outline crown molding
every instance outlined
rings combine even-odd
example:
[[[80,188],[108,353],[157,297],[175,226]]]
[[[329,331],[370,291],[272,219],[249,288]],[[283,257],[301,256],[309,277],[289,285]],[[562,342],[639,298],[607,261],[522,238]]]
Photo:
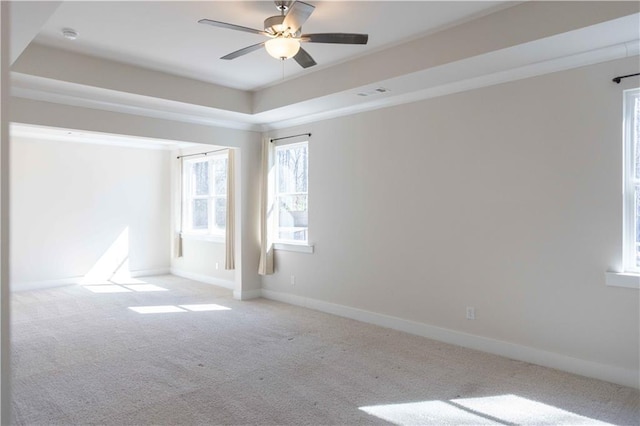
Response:
[[[12,95],[17,97],[74,106],[150,117],[221,128],[251,131],[268,131],[428,99],[598,63],[638,55],[640,51],[640,40],[637,35],[639,14],[634,14],[599,24],[432,67],[373,83],[325,95],[258,113],[245,113],[99,87],[12,71]],[[376,96],[358,96],[363,93]],[[387,89],[383,93],[378,88]]]
[[[198,145],[191,143],[156,139],[103,133],[70,129],[55,128],[46,126],[31,125],[16,123],[11,123],[10,128],[10,134],[13,140],[27,139],[33,141],[48,141],[61,142],[82,143],[140,149],[171,151]]]
[[[252,131],[259,131],[260,127],[251,114],[246,114],[148,96],[106,89],[98,87],[67,82],[13,71],[11,75],[11,95],[15,97],[74,106],[130,114],[203,125],[218,127]]]
[[[608,47],[544,61],[532,61],[526,65],[509,68],[498,67],[492,72],[481,74],[480,57],[461,61],[426,71],[426,73],[435,73],[443,75],[461,75],[460,71],[465,68],[475,70],[466,78],[455,79],[418,90],[410,90],[405,87],[400,91],[391,89],[374,100],[332,109],[285,120],[271,122],[262,126],[263,131],[276,130],[378,109],[400,105],[509,82],[543,75],[613,60],[640,55],[640,39]],[[404,78],[380,82],[377,86],[386,88],[400,86]],[[372,91],[371,86],[366,86],[356,90],[345,92],[349,97],[364,91]]]

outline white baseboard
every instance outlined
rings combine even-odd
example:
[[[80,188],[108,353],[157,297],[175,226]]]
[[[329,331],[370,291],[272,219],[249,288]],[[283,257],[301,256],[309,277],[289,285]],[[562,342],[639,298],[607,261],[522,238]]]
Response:
[[[160,275],[166,275],[171,273],[170,268],[166,268],[146,269],[142,270],[130,271],[129,274],[132,277],[157,276]]]
[[[202,274],[194,273],[175,268],[170,268],[170,273],[174,275],[200,282],[226,288],[231,290],[235,290],[235,282],[223,279]]]
[[[640,388],[640,370],[627,369],[571,357],[564,355],[537,349],[521,345],[452,330],[373,312],[285,293],[262,289],[261,294],[265,298],[320,311],[424,337],[509,358],[539,365],[635,388]]]
[[[243,301],[245,300],[249,300],[258,298],[262,297],[262,290],[258,289],[253,290],[235,291],[233,293],[233,295],[234,299]]]
[[[47,289],[59,287],[79,284],[84,277],[70,277],[68,278],[59,279],[53,280],[33,281],[27,282],[10,282],[10,292],[18,292]]]
[[[70,277],[59,279],[38,281],[22,282],[10,283],[10,289],[12,292],[16,292],[47,289],[71,285],[76,285],[85,283],[85,277],[81,276],[77,276],[75,277]],[[138,277],[162,275],[169,274],[171,270],[168,268],[159,268],[155,269],[149,269],[132,271],[128,272],[130,277]]]

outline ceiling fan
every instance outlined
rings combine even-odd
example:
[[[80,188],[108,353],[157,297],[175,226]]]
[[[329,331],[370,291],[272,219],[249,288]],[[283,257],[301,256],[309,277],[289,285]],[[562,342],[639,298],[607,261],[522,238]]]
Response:
[[[341,44],[367,44],[368,34],[334,33],[301,34],[301,28],[313,12],[316,7],[301,1],[278,1],[274,2],[281,15],[272,16],[264,20],[264,30],[260,30],[223,22],[207,19],[200,19],[198,23],[224,28],[267,36],[269,40],[235,51],[220,58],[226,60],[231,60],[257,50],[264,46],[272,57],[283,60],[293,58],[303,69],[316,65],[315,60],[300,46],[300,42]]]

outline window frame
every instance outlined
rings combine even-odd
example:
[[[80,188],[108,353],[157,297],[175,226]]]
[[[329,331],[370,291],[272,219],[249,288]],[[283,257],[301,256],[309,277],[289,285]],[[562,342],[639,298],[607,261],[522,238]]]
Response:
[[[204,240],[223,241],[225,234],[226,222],[225,227],[221,228],[215,227],[216,207],[216,200],[221,199],[225,199],[225,207],[227,204],[227,193],[226,186],[223,194],[215,194],[216,184],[216,169],[215,162],[221,159],[226,160],[226,165],[227,183],[228,185],[228,152],[223,152],[194,158],[183,159],[181,180],[182,188],[182,213],[181,235],[188,238]],[[198,163],[205,163],[209,163],[209,186],[210,190],[207,195],[195,195],[194,181],[192,172],[192,165]],[[208,204],[207,213],[207,229],[193,229],[192,222],[192,201],[196,199],[206,199]]]
[[[640,102],[640,88],[625,90],[623,94],[623,213],[623,271],[627,273],[640,274],[640,266],[638,266],[636,241],[637,223],[636,210],[637,212],[636,199],[636,187],[640,188],[640,176],[636,177],[636,171],[635,148],[640,142],[640,136],[633,127],[637,119],[635,115],[636,102]]]
[[[280,234],[280,209],[278,208],[280,197],[296,195],[306,195],[306,201],[307,221],[309,212],[309,152],[309,140],[303,140],[295,142],[279,144],[274,146],[273,153],[274,159],[273,164],[275,177],[273,194],[274,198],[274,207],[272,239],[275,248],[280,250],[299,251],[312,253],[313,249],[309,242],[309,227],[308,220],[305,230],[306,240],[296,240],[279,238]],[[306,170],[307,188],[306,192],[293,192],[279,193],[280,182],[280,178],[278,158],[278,151],[295,148],[301,146],[305,146],[307,151],[306,160]],[[307,250],[299,250],[304,247],[311,248]]]

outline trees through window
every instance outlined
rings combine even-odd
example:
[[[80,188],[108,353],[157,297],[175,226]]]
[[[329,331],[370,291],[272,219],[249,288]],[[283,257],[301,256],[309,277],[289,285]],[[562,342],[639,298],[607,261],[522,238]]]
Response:
[[[299,244],[308,242],[308,141],[275,147],[275,188],[276,218],[275,241],[285,243],[295,243]]]

